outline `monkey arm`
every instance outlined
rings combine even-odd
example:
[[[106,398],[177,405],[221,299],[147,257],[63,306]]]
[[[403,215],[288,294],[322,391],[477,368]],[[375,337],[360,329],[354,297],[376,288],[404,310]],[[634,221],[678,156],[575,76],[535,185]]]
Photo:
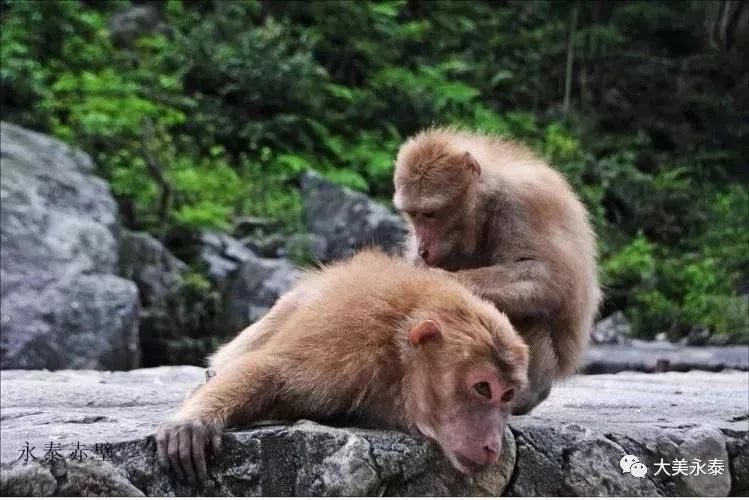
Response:
[[[163,468],[170,468],[181,481],[194,485],[207,479],[206,450],[214,455],[219,451],[222,431],[228,423],[246,423],[259,419],[271,409],[276,398],[277,390],[272,359],[266,353],[251,352],[234,361],[187,400],[177,414],[159,428],[156,437],[158,458]]]
[[[544,315],[551,315],[558,311],[561,305],[561,296],[558,289],[554,284],[551,273],[547,265],[539,261],[531,260],[525,260],[507,264],[497,264],[490,266],[460,270],[453,273],[456,278],[484,298],[491,301],[502,311],[515,318],[522,317]]]
[[[175,418],[182,419],[200,418],[198,419],[216,419],[226,423],[240,423],[253,421],[267,411],[275,398],[276,392],[274,370],[267,354],[258,355],[258,352],[250,352],[236,359],[210,380],[195,397],[185,402]]]

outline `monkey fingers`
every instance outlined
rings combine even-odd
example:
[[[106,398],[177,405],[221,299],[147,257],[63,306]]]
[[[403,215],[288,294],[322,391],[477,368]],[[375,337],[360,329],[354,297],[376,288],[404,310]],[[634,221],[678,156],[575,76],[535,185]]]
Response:
[[[163,468],[171,468],[177,479],[186,484],[194,486],[204,483],[208,478],[206,462],[206,450],[216,457],[219,450],[222,426],[215,423],[198,420],[190,420],[177,423],[168,424],[158,432],[157,440],[159,460]]]

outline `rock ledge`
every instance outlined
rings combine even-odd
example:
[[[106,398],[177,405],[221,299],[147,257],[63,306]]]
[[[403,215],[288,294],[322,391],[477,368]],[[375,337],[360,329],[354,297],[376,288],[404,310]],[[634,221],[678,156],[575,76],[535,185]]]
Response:
[[[226,433],[224,451],[210,469],[213,480],[201,493],[211,495],[463,495],[675,495],[746,495],[749,491],[749,422],[748,381],[746,372],[713,373],[693,371],[688,373],[595,375],[577,377],[554,389],[549,400],[538,407],[532,416],[513,419],[500,466],[472,478],[452,470],[435,446],[420,438],[394,432],[322,426],[308,421],[235,430]],[[192,491],[176,484],[156,466],[152,433],[159,422],[173,411],[187,390],[201,381],[203,373],[198,367],[164,367],[123,372],[77,371],[1,371],[2,388],[0,493],[4,495],[188,495]],[[656,476],[654,464],[662,460],[668,463],[681,459],[722,460],[723,474]],[[622,473],[618,464],[624,454],[634,454],[649,468],[645,479]],[[44,459],[51,443],[65,445],[58,453],[66,459]],[[22,461],[27,441],[37,459]],[[87,452],[82,461],[73,456],[78,442]],[[105,461],[96,456],[96,450],[107,456]]]

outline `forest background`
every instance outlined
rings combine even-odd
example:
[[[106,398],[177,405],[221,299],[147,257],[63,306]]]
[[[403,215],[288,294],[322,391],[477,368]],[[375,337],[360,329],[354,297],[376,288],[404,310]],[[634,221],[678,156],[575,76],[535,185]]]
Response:
[[[231,232],[247,215],[271,221],[274,231],[292,235],[304,223],[298,181],[300,173],[313,168],[333,181],[390,204],[394,155],[400,143],[412,133],[433,124],[453,124],[514,137],[525,142],[565,174],[589,208],[599,236],[600,274],[608,296],[601,312],[624,311],[638,337],[651,338],[660,331],[676,339],[697,324],[727,335],[735,342],[748,342],[749,262],[749,6],[746,1],[443,1],[397,0],[378,2],[308,1],[23,1],[1,0],[2,119],[57,136],[91,154],[119,202],[124,226],[153,234],[179,256],[181,235],[212,227]],[[114,27],[113,18],[135,4],[154,12],[130,30]],[[211,295],[210,282],[194,267],[191,276],[194,293]],[[297,263],[304,264],[309,257],[297,254]]]

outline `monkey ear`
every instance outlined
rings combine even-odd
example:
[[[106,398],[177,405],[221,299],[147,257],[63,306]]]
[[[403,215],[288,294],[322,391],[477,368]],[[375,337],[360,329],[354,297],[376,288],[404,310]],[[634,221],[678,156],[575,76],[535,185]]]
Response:
[[[473,172],[477,177],[481,175],[481,167],[478,162],[475,158],[469,151],[464,154],[464,160],[466,168]]]
[[[430,320],[426,320],[411,329],[410,334],[410,341],[415,346],[426,343],[426,342],[436,340],[440,337],[441,333],[437,324]]]

